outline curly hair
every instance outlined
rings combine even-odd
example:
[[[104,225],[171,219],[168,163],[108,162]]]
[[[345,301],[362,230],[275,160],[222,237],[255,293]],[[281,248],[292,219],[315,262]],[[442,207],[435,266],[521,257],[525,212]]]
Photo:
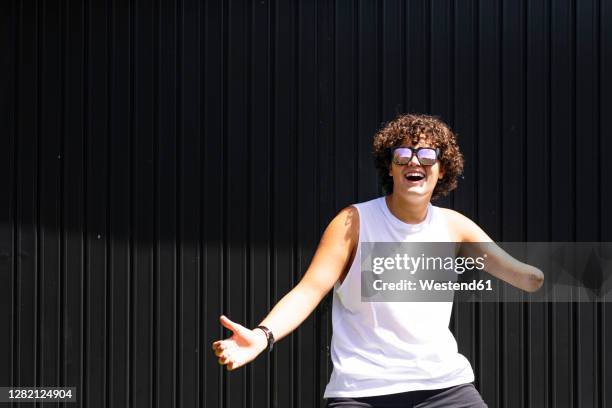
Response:
[[[462,174],[464,162],[463,156],[459,149],[456,138],[450,127],[437,117],[421,114],[404,114],[397,117],[388,123],[375,134],[373,143],[375,163],[378,173],[379,182],[385,194],[390,194],[393,190],[393,178],[388,174],[391,161],[389,149],[400,146],[405,140],[416,146],[423,137],[435,147],[440,148],[439,162],[444,173],[443,179],[439,180],[433,192],[432,200],[445,196],[457,186],[457,178]]]

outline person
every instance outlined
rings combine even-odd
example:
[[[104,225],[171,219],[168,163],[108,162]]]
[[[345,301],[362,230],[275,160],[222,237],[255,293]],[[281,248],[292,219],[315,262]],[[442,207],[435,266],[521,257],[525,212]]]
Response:
[[[280,300],[255,329],[249,329],[221,315],[219,322],[233,333],[231,337],[213,342],[212,346],[219,363],[231,371],[243,366],[298,327],[333,287],[331,356],[334,368],[324,394],[329,407],[440,407],[444,406],[487,407],[473,384],[474,375],[469,361],[457,351],[456,340],[448,329],[453,302],[363,302],[360,295],[361,242],[456,242],[491,243],[491,238],[470,219],[455,211],[433,206],[431,200],[446,195],[455,188],[463,169],[463,158],[452,130],[439,118],[421,114],[404,114],[393,119],[376,133],[373,143],[375,163],[384,195],[369,201],[348,206],[338,213],[325,230],[310,265],[299,283]],[[518,288],[531,292],[542,286],[543,274],[538,269],[520,262],[500,250],[491,252],[485,263],[486,271]]]

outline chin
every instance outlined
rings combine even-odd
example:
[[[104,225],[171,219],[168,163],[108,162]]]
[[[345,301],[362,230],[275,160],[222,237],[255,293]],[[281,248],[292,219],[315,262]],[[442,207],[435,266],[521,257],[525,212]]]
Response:
[[[427,197],[432,195],[433,191],[433,188],[432,190],[428,190],[424,189],[421,187],[410,187],[402,186],[401,188],[396,190],[394,187],[394,191],[399,191],[403,192],[400,194],[412,197],[418,196],[419,197]]]

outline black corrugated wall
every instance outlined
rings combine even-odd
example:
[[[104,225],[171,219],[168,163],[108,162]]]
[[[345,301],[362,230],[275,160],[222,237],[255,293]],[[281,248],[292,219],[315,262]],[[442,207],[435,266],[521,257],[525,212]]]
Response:
[[[230,1],[178,0],[8,0],[0,2],[1,91],[0,198],[0,385],[62,385],[78,387],[79,407],[319,407],[331,368],[328,351],[331,331],[329,296],[293,336],[280,342],[272,355],[260,357],[247,368],[229,374],[218,367],[209,343],[227,334],[216,320],[221,313],[250,327],[258,323],[270,307],[300,279],[328,222],[342,207],[378,195],[370,152],[373,132],[398,112],[417,111],[439,115],[456,129],[466,160],[465,176],[454,194],[437,204],[454,208],[474,219],[497,241],[612,241],[612,144],[608,119],[612,111],[612,0],[510,0],[318,1],[276,0]],[[452,324],[460,349],[474,365],[479,390],[490,407],[612,407],[612,305],[587,303],[523,304],[464,304],[456,304]]]

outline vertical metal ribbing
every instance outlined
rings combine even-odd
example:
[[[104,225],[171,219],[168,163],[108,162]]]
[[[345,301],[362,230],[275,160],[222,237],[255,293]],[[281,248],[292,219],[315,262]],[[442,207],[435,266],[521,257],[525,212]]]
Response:
[[[606,161],[596,155],[595,197],[581,196],[580,164],[574,164],[583,121],[590,116],[580,101],[593,104],[591,146],[606,151],[603,116],[609,102],[606,91],[608,2],[573,0],[499,1],[500,9],[484,0],[436,2],[284,4],[275,0],[200,2],[188,0],[125,3],[12,1],[2,9],[13,14],[5,31],[13,60],[2,69],[11,78],[8,139],[7,230],[10,302],[8,379],[40,383],[55,374],[60,381],[75,379],[82,405],[113,405],[115,390],[125,389],[127,405],[160,404],[169,393],[177,407],[189,404],[192,391],[201,405],[213,404],[254,406],[250,400],[267,398],[272,405],[279,398],[297,407],[307,408],[303,392],[319,402],[327,377],[325,348],[329,310],[320,307],[313,327],[302,328],[287,356],[273,354],[260,383],[256,369],[249,368],[243,387],[217,366],[208,341],[225,332],[217,323],[216,310],[235,310],[247,317],[240,324],[255,324],[267,296],[268,310],[289,283],[295,284],[307,267],[305,249],[317,244],[301,232],[315,232],[317,241],[330,218],[348,198],[365,201],[372,189],[364,185],[366,140],[401,102],[402,109],[448,107],[450,123],[474,124],[472,172],[483,181],[467,194],[451,196],[452,207],[471,200],[482,221],[500,225],[505,239],[515,230],[506,217],[522,214],[517,227],[527,239],[544,234],[549,240],[578,239],[589,227],[581,226],[580,209],[593,208],[588,220],[600,240],[606,240]],[[513,305],[502,305],[493,313],[482,304],[454,311],[455,333],[465,314],[475,322],[462,346],[471,348],[478,381],[505,403],[514,399],[508,383],[523,389],[522,404],[583,404],[591,398],[603,407],[606,401],[608,311],[605,304],[525,305],[519,318],[512,317]],[[537,136],[545,164],[530,166],[525,155],[519,187],[509,181],[511,159],[504,146],[483,132],[513,134],[505,128],[523,118],[519,143],[526,147]],[[531,167],[543,170],[545,202],[532,207],[533,181],[528,173]],[[249,194],[238,206],[228,178],[239,179]],[[317,373],[314,397],[305,383],[311,364],[304,356],[320,356],[312,365]],[[522,364],[501,356],[499,362],[485,360],[503,350],[521,350]],[[515,212],[502,196],[522,192]],[[58,258],[59,288],[47,286]],[[248,223],[244,235],[234,223],[233,210]],[[283,151],[297,159],[282,173]],[[198,344],[196,364],[187,361],[193,341]],[[270,157],[261,177],[248,174]],[[483,196],[495,190],[501,201],[488,204]],[[233,162],[233,146],[241,146],[242,163]],[[421,68],[412,67],[411,52],[423,57]],[[519,345],[512,345],[509,334],[524,332]],[[270,218],[254,219],[267,202]],[[230,279],[242,279],[243,289],[233,292]],[[303,147],[315,153],[305,168]],[[445,18],[452,19],[442,31],[434,26]],[[116,130],[130,139],[118,146]],[[97,228],[107,231],[103,241],[96,241]],[[188,68],[195,59],[202,72],[196,73]],[[483,370],[500,377],[480,380]],[[461,68],[465,54],[474,70]],[[61,155],[61,163],[49,161],[49,154]],[[395,80],[403,88],[399,93],[389,86]],[[197,97],[201,113],[189,107]],[[282,196],[295,200],[283,209]],[[493,176],[483,178],[493,160]],[[114,166],[125,170],[125,183]],[[472,32],[459,36],[463,24]],[[459,109],[460,104],[474,104],[473,109]],[[534,364],[543,349],[546,359]],[[594,55],[578,59],[593,47]],[[48,332],[55,318],[59,327]],[[563,215],[567,228],[557,222]]]

